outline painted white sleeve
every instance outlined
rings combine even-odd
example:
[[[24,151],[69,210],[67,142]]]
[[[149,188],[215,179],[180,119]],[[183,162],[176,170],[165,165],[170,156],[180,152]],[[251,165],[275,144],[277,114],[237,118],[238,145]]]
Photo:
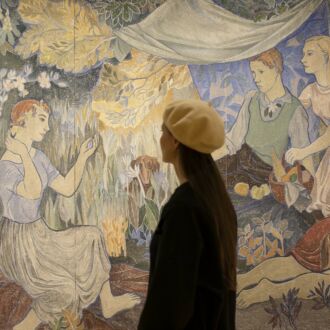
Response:
[[[289,135],[291,143],[291,146],[297,148],[302,148],[310,144],[310,141],[308,133],[308,118],[307,114],[305,110],[302,106],[299,106],[294,113],[289,124]]]

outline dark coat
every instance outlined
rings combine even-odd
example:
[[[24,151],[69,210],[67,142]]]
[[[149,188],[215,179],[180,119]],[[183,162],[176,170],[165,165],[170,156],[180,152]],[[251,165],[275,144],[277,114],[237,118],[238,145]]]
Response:
[[[192,329],[201,330],[235,330],[235,315],[236,293],[225,288],[224,282],[218,259],[218,255],[214,241],[215,234],[205,220],[208,214],[194,194],[188,182],[176,189],[169,201],[164,207],[159,224],[153,236],[150,247],[150,274],[147,298],[139,323],[138,330],[188,330]]]

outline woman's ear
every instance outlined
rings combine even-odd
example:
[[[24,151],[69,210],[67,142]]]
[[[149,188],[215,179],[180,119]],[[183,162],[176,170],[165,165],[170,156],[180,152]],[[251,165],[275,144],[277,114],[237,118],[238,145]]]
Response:
[[[10,133],[13,138],[15,137],[18,131],[18,126],[11,125],[10,128]]]
[[[175,148],[178,149],[180,144],[180,142],[176,139],[173,137],[174,141]]]

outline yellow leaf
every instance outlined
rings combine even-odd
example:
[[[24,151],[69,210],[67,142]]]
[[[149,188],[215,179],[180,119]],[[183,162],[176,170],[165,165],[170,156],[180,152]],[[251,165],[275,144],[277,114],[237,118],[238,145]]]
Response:
[[[283,238],[283,236],[281,234],[276,228],[272,227],[270,231],[271,234],[276,238],[281,241]]]
[[[271,241],[267,239],[266,240],[266,244],[268,248],[273,249],[274,249],[274,250],[278,248],[278,240],[276,239],[272,241]]]
[[[255,261],[256,263],[254,256],[250,255],[248,255],[246,263],[248,267],[250,265],[255,265]]]
[[[263,250],[263,246],[262,245],[258,247],[254,252],[254,256],[257,258],[261,256],[264,252]]]
[[[25,23],[32,24],[37,24],[44,19],[45,14],[48,3],[48,1],[44,0],[20,0],[19,3],[18,11],[21,17]]]
[[[262,243],[263,239],[262,237],[259,237],[255,238],[255,241],[256,245],[260,245]]]
[[[259,238],[257,237],[258,238],[253,239],[255,238],[250,238],[248,242],[248,246],[253,249],[257,246],[261,244],[262,243],[262,239],[260,236]]]
[[[192,79],[187,65],[173,65],[162,59],[134,50],[132,52],[132,59],[122,62],[115,66],[107,63],[102,69],[99,82],[93,92],[93,111],[100,113],[101,111],[100,119],[105,126],[117,129],[121,128],[132,131],[132,129],[146,129],[145,125],[149,120],[155,122],[161,121],[163,106],[165,103],[173,100],[173,90],[179,90],[189,87],[189,97],[198,99],[199,95],[193,85]],[[99,102],[106,103],[104,110],[100,111]],[[117,107],[121,107],[121,111],[114,111]]]
[[[248,247],[244,246],[240,248],[238,253],[240,256],[247,257],[249,255],[249,251]]]
[[[80,72],[91,67],[106,58],[112,56],[110,49],[111,30],[109,26],[104,23],[99,22],[96,12],[87,4],[83,5],[75,1],[64,1],[60,3],[47,2],[40,0],[35,0],[30,2],[38,7],[31,6],[28,0],[20,2],[19,11],[24,22],[29,23],[34,25],[28,27],[16,48],[19,55],[27,58],[35,53],[39,53],[40,64],[54,65],[66,71]]]

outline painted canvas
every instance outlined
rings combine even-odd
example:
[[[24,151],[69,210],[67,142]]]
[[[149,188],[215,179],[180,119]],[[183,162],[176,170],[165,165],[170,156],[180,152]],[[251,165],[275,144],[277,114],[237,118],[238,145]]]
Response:
[[[163,206],[178,185],[173,169],[162,162],[159,141],[164,106],[173,99],[194,98],[210,102],[225,122],[227,135],[225,146],[213,154],[238,214],[238,249],[237,329],[328,329],[330,322],[330,130],[330,44],[327,1],[271,0],[246,1],[204,0],[1,0],[0,5],[0,329],[136,329],[148,287],[149,245]],[[186,26],[176,33],[187,36],[170,44],[175,33],[168,30],[155,30],[161,36],[156,40],[151,22],[161,17],[163,26],[170,16],[160,15],[176,4],[179,10],[185,3],[202,22],[198,29]],[[203,48],[213,25],[225,23],[212,21],[218,14],[247,28],[257,26],[260,30],[230,37],[217,62],[213,56],[216,45]],[[291,24],[290,31],[274,31],[274,25],[286,21]],[[151,34],[136,32],[147,25]],[[267,39],[267,34],[274,35],[275,40]]]

